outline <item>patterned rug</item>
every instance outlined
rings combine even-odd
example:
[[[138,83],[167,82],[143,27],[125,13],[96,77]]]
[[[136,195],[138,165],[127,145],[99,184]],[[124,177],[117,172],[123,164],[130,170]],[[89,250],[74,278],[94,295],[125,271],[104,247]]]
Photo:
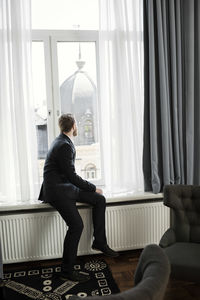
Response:
[[[62,281],[59,277],[61,270],[60,266],[53,266],[46,268],[42,267],[28,270],[19,270],[4,274],[6,300],[38,299],[43,300],[53,300],[70,299],[70,295],[77,295],[82,297],[98,295],[103,296],[118,293],[119,290],[112,276],[110,269],[104,260],[92,259],[91,260],[75,265],[73,269],[86,273],[90,275],[91,279],[89,282],[81,283],[70,281]]]

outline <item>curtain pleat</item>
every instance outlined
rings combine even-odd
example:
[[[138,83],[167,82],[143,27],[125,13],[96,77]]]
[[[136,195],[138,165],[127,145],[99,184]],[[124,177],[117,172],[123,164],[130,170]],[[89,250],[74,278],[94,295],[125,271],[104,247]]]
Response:
[[[105,176],[105,183],[107,192],[112,194],[143,191],[142,157],[143,139],[143,46],[142,23],[142,0],[100,0],[100,28],[99,35],[100,75],[100,99],[102,120],[101,124],[102,128],[103,153]]]
[[[143,0],[144,7],[144,75],[144,137],[143,160],[143,171],[146,191],[161,192],[165,184],[200,184],[199,159],[200,128],[199,113],[199,75],[200,37],[199,14],[200,4],[198,0]]]
[[[34,119],[34,108],[32,95],[31,50],[31,0],[0,0],[0,55],[1,59],[0,68],[0,139],[1,143],[0,150],[0,202],[7,203],[27,202],[37,199],[39,184],[37,156],[37,141],[35,124]]]

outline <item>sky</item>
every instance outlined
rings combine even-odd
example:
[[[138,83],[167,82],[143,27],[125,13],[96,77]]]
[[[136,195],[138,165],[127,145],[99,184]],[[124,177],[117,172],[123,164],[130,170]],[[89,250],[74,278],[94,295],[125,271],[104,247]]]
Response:
[[[99,17],[98,0],[32,0],[32,29],[74,29],[78,25],[80,25],[80,30],[83,29],[98,30],[99,26]]]

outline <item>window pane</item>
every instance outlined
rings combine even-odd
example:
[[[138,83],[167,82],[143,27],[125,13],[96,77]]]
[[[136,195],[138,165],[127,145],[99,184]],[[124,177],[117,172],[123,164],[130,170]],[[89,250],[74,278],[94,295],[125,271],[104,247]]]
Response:
[[[84,179],[88,178],[97,180],[101,178],[100,148],[98,128],[97,91],[96,66],[96,55],[95,42],[57,42],[58,52],[58,60],[59,78],[61,109],[61,113],[71,113],[75,115],[78,127],[78,136],[73,139],[76,146],[77,153],[76,160],[76,170]],[[92,170],[87,168],[92,165]]]
[[[32,0],[32,29],[74,29],[74,26],[80,25],[80,29],[98,30],[99,26],[98,4],[98,0]]]
[[[44,162],[48,149],[48,144],[47,121],[47,108],[46,91],[45,70],[44,51],[44,47],[43,42],[32,42],[32,59],[33,81],[33,91],[34,95],[35,113],[35,123],[37,132],[38,150],[38,160],[41,182],[43,175],[43,168]]]

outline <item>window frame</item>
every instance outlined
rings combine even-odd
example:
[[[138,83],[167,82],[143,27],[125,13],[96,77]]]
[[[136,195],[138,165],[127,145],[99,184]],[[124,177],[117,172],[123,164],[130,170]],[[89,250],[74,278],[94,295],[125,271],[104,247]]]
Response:
[[[92,183],[99,186],[105,186],[105,180],[103,164],[104,158],[103,159],[102,138],[102,131],[100,125],[102,121],[102,117],[100,111],[100,100],[99,59],[99,32],[95,30],[32,30],[32,42],[44,42],[45,75],[46,81],[47,111],[47,119],[48,141],[48,148],[59,133],[58,122],[58,118],[61,112],[60,101],[59,86],[58,67],[57,46],[57,42],[95,42],[96,48],[96,56],[97,88],[97,92],[98,124],[99,141],[100,145],[101,173],[101,179],[97,180],[91,180]]]

